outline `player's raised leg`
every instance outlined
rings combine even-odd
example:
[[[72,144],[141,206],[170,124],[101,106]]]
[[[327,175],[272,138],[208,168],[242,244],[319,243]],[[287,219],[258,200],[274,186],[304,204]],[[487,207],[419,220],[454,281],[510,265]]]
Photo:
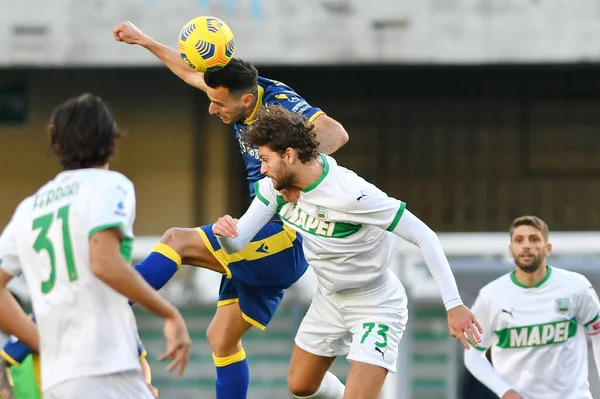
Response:
[[[225,275],[225,269],[215,258],[208,249],[194,228],[170,228],[162,237],[160,242],[154,247],[152,252],[139,264],[134,267],[152,287],[158,290],[164,286],[172,277],[180,267],[182,263],[205,268],[215,271]]]
[[[302,349],[298,345],[294,345],[288,378],[288,387],[293,396],[297,398],[342,399],[344,394],[344,386],[334,374],[328,371],[336,357],[329,357],[316,355]]]

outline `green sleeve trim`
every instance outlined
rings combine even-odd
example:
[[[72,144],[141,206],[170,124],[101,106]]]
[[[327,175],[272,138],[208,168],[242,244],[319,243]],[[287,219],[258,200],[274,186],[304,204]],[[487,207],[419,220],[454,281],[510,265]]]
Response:
[[[260,193],[259,188],[259,183],[258,181],[254,183],[254,189],[256,197],[268,207],[270,204],[270,202]]]
[[[102,225],[95,228],[90,231],[88,236],[90,239],[92,235],[98,232],[114,228],[119,228],[123,229],[124,228],[124,224],[120,222],[116,223],[114,223],[110,224]]]
[[[598,321],[599,319],[600,321],[600,314],[599,314],[595,316],[592,320],[585,324],[584,323],[584,327],[588,327],[589,325],[594,323]]]
[[[475,346],[468,338],[467,341],[471,347],[479,351],[484,352],[488,350],[488,348],[483,347],[479,346]]]
[[[397,225],[406,207],[406,203],[401,201],[400,204],[399,208],[392,222],[388,228],[387,227],[387,231],[393,231]]]

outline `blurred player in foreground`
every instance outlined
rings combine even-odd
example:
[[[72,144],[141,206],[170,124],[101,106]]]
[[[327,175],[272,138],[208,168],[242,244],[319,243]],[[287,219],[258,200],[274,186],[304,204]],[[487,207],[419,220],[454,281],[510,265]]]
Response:
[[[0,328],[18,337],[31,348],[40,353],[42,390],[45,399],[94,398],[154,398],[143,377],[139,360],[136,323],[128,298],[165,319],[167,351],[160,357],[173,359],[166,369],[183,372],[189,357],[190,338],[184,321],[177,309],[159,295],[130,265],[135,214],[135,193],[133,183],[122,174],[108,170],[108,162],[114,151],[118,133],[114,119],[101,99],[88,94],[68,100],[55,109],[50,122],[50,144],[64,170],[32,195],[21,202],[0,237]],[[11,277],[23,272],[30,290],[37,327],[27,316],[6,288]]]
[[[182,264],[203,267],[223,274],[216,313],[207,331],[207,335],[217,372],[216,389],[218,399],[246,399],[249,381],[249,369],[241,338],[253,326],[260,329],[265,329],[282,299],[285,290],[298,280],[308,267],[302,251],[302,241],[293,231],[276,218],[260,229],[245,251],[230,256],[221,250],[210,225],[197,228],[174,228],[167,231],[149,256],[136,268],[157,289],[166,283]],[[328,154],[334,152],[348,140],[348,135],[342,126],[318,108],[312,106],[291,88],[283,83],[258,76],[258,71],[250,64],[234,57],[225,68],[203,74],[192,70],[182,59],[178,51],[161,44],[146,35],[129,22],[123,22],[113,30],[116,41],[140,45],[154,54],[174,73],[188,84],[205,92],[210,100],[209,113],[218,116],[225,124],[233,124],[233,133],[239,141],[242,154],[246,165],[250,194],[254,197],[254,183],[263,177],[257,150],[243,141],[241,134],[246,131],[260,109],[267,104],[277,104],[298,114],[314,123],[320,142],[320,151]],[[292,190],[286,193],[293,197],[296,193]]]
[[[484,329],[481,344],[476,348],[483,352],[467,351],[464,356],[465,367],[479,380],[502,399],[583,399],[592,398],[588,382],[588,362],[586,333],[591,338],[596,366],[600,374],[600,303],[596,293],[587,278],[580,274],[547,265],[546,258],[551,254],[552,246],[549,242],[549,229],[544,221],[534,216],[523,216],[514,220],[510,229],[510,240],[509,251],[516,265],[516,270],[491,282],[481,289],[472,309]],[[487,349],[491,350],[493,366],[482,355]]]
[[[404,202],[392,198],[348,169],[338,166],[334,159],[318,152],[318,143],[313,124],[281,107],[271,105],[261,111],[249,131],[242,135],[243,141],[258,147],[262,173],[269,177],[255,183],[256,197],[239,222],[228,215],[221,218],[212,226],[222,248],[229,253],[241,251],[261,227],[278,214],[285,224],[303,236],[304,254],[318,276],[317,292],[296,336],[288,381],[291,392],[297,398],[357,399],[378,398],[387,372],[395,373],[399,342],[408,320],[407,299],[402,283],[388,268],[392,260],[394,238],[390,232],[418,246],[440,290],[447,311],[450,332],[468,349],[467,338],[479,342],[479,325],[470,310],[463,305],[451,270],[436,235],[428,226],[407,210]],[[351,363],[345,391],[335,376],[328,371],[335,358],[344,354]],[[285,201],[279,191],[293,187],[301,191],[297,204]]]
[[[21,363],[16,363],[11,357],[4,353],[0,359],[0,399],[42,399],[41,388],[41,380],[39,355],[36,351],[35,353],[25,355],[25,360]],[[146,358],[147,354],[145,347],[138,337],[138,353],[143,377],[154,396],[154,398],[158,398],[158,391],[152,384],[152,377],[151,368]],[[16,337],[11,336],[10,340],[16,340]]]

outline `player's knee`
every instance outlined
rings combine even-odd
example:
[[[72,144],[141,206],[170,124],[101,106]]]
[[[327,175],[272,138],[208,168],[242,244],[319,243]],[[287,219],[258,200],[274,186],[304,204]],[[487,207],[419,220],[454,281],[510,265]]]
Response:
[[[295,373],[291,370],[288,376],[288,388],[290,392],[293,396],[301,398],[304,397],[308,397],[314,394],[319,389],[320,383],[318,382],[312,382],[308,381]]]
[[[186,252],[193,244],[193,239],[198,238],[196,233],[193,229],[185,228],[171,228],[164,233],[160,242],[167,245],[177,252],[180,256],[184,257]]]
[[[215,327],[211,324],[208,328],[206,334],[207,340],[212,351],[215,356],[221,357],[230,356],[235,354],[239,352],[242,348],[240,340],[233,339],[222,331]]]

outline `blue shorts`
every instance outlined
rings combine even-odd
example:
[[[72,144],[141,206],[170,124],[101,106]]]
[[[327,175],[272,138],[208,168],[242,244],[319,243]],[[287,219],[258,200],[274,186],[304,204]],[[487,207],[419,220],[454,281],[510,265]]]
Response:
[[[242,251],[234,254],[227,254],[220,246],[212,230],[212,225],[203,226],[196,229],[210,251],[226,270],[220,286],[218,307],[238,302],[244,319],[256,327],[264,330],[274,314],[283,296],[285,290],[297,281],[304,273],[308,266],[303,254],[302,239],[296,232],[279,221],[271,221],[265,225]]]

